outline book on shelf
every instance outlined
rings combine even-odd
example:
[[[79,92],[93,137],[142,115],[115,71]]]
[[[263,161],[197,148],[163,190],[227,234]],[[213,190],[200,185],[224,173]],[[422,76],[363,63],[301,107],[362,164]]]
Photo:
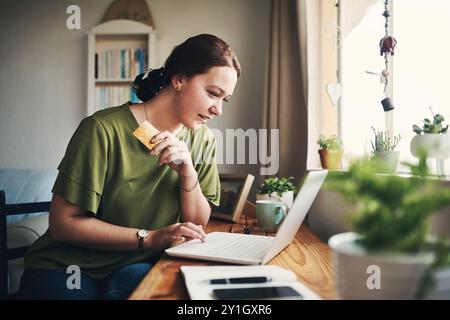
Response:
[[[111,49],[100,51],[95,54],[95,79],[107,80],[110,79],[133,79],[138,75],[144,72],[146,69],[148,59],[147,50],[140,48],[135,49],[131,48],[127,49]]]
[[[123,86],[97,86],[95,94],[96,99],[95,103],[97,108],[100,109],[121,105],[128,101],[135,103],[140,102],[133,90],[131,86],[121,85]]]
[[[189,295],[192,300],[212,300],[217,298],[212,290],[221,289],[248,288],[253,289],[255,288],[264,291],[264,288],[282,287],[291,289],[299,295],[282,297],[277,299],[321,300],[317,294],[300,282],[292,271],[273,265],[260,265],[258,266],[182,266],[181,269]],[[270,281],[251,283],[251,281],[245,283],[233,283],[230,279],[256,278],[266,278]],[[227,279],[226,283],[220,283]]]
[[[95,79],[98,79],[98,53],[95,53]]]

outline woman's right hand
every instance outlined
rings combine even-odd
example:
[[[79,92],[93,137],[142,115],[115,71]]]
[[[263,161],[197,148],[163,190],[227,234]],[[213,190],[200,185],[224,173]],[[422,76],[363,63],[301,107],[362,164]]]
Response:
[[[161,251],[166,249],[174,245],[178,244],[194,239],[198,239],[204,242],[206,238],[206,234],[203,230],[202,225],[196,225],[190,222],[184,222],[170,225],[166,227],[151,231],[149,236],[145,240],[146,242],[144,247],[151,250],[157,251]]]

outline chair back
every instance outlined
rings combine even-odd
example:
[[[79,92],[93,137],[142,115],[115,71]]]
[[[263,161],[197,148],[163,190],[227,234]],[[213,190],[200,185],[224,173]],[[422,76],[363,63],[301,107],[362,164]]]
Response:
[[[50,201],[42,202],[26,203],[6,204],[6,195],[4,190],[0,190],[0,297],[7,297],[8,293],[8,261],[11,260],[23,257],[30,246],[26,246],[8,249],[7,240],[7,216],[12,216],[24,214],[43,212],[50,210]]]

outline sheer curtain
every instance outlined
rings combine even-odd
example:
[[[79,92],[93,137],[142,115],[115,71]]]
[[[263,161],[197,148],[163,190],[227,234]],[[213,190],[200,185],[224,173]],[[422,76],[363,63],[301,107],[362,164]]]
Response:
[[[339,0],[341,8],[345,12],[345,16],[342,17],[341,24],[342,35],[344,39],[362,20],[366,16],[370,10],[370,8],[378,3],[384,3],[380,0]]]
[[[320,7],[320,2],[313,0],[297,0],[297,13],[299,18],[298,29],[300,45],[301,49],[300,54],[300,58],[303,68],[302,78],[306,88],[308,129],[307,134],[307,160],[306,165],[307,169],[311,169],[320,167],[320,161],[317,152],[317,139],[321,131],[321,125],[320,120],[321,112],[320,108],[321,104],[321,90],[320,86],[322,82],[320,69],[320,36],[321,30]]]

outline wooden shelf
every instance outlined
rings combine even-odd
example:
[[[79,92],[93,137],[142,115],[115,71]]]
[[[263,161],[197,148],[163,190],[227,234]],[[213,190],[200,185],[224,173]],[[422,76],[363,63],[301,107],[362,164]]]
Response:
[[[134,82],[134,79],[128,78],[126,79],[96,79],[95,81],[96,85],[98,83],[130,83]]]

